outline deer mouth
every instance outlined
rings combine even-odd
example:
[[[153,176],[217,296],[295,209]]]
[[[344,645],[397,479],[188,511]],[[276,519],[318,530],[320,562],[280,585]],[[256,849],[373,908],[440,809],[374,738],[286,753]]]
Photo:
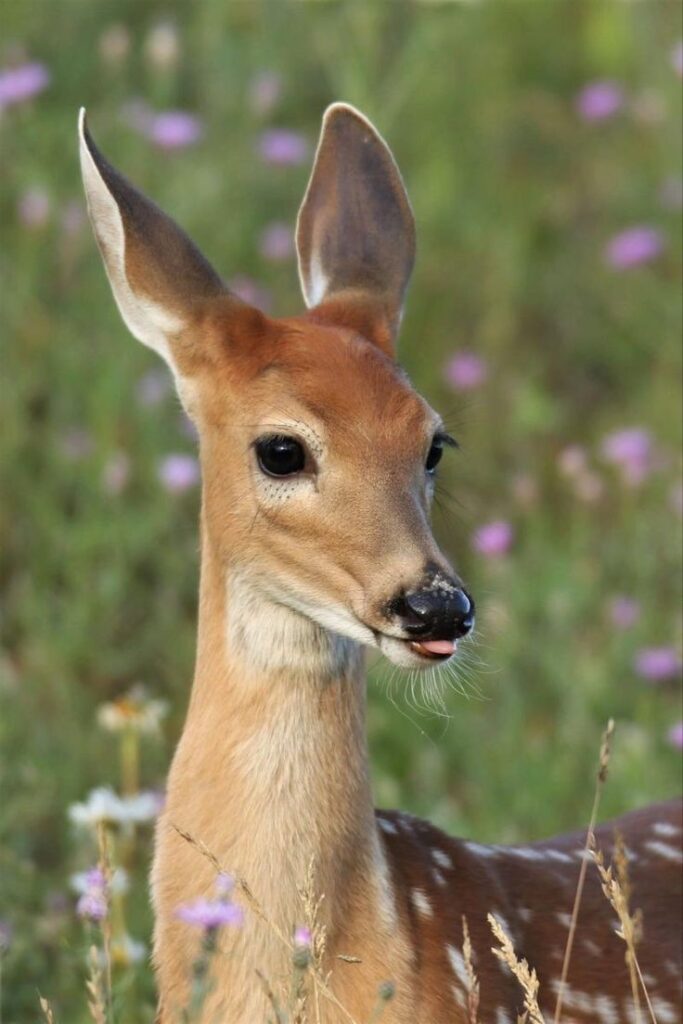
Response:
[[[409,647],[415,653],[431,660],[442,661],[452,656],[457,651],[457,643],[453,640],[427,640],[423,641],[409,641]]]

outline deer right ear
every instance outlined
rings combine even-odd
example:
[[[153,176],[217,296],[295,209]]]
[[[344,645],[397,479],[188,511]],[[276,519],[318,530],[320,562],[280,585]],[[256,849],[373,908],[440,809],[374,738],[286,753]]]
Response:
[[[302,291],[308,307],[321,307],[315,314],[326,319],[365,325],[367,335],[391,354],[400,322],[404,298],[415,257],[415,229],[413,215],[401,177],[389,148],[366,118],[348,104],[335,103],[325,113],[313,170],[297,222],[297,244]]]
[[[237,314],[246,310],[258,315],[227,290],[218,275],[182,230],[153,203],[138,191],[108,163],[95,146],[86,124],[85,111],[81,110],[79,118],[80,161],[89,215],[114,296],[125,323],[136,338],[159,353],[170,365],[179,384],[188,374],[188,368],[205,354],[193,331],[218,298],[229,311],[232,306]]]

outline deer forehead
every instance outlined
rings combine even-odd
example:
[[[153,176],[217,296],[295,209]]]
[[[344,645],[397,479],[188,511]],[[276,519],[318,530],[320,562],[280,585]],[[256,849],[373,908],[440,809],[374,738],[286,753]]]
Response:
[[[412,455],[422,451],[441,422],[437,415],[413,387],[402,369],[371,343],[351,330],[309,323],[304,318],[288,321],[272,321],[256,345],[251,340],[240,357],[232,340],[226,335],[222,373],[213,366],[205,378],[204,387],[214,422],[233,417],[240,410],[239,423],[253,436],[268,430],[297,433],[314,448],[334,447],[337,452],[360,455],[368,449],[379,448],[385,454]]]

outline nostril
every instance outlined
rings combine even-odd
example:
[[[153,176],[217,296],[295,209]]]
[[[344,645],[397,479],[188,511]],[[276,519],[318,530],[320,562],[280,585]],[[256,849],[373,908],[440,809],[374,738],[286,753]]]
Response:
[[[459,588],[455,593],[453,602],[454,608],[455,623],[458,637],[462,637],[468,634],[472,630],[474,623],[474,612],[475,614],[474,602],[467,592]]]
[[[434,611],[434,604],[428,592],[415,592],[411,594],[404,594],[394,599],[389,606],[390,612],[403,620],[402,624],[405,630],[412,635],[419,636],[429,633],[433,629]]]

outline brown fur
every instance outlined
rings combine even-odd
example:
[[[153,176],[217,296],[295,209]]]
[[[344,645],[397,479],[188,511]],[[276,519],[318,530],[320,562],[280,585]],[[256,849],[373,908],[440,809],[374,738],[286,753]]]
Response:
[[[393,158],[367,121],[351,109],[338,105],[329,111],[297,233],[303,287],[314,308],[299,317],[276,321],[238,301],[177,227],[108,165],[81,124],[81,159],[91,217],[117,302],[133,333],[167,358],[200,435],[203,484],[201,520],[202,554],[196,670],[185,727],[169,773],[167,805],[158,823],[152,885],[156,921],[154,945],[162,1024],[171,1024],[186,1002],[200,937],[175,915],[178,905],[212,893],[215,869],[173,829],[175,825],[204,843],[225,868],[245,878],[270,920],[286,937],[304,915],[298,890],[313,858],[315,891],[322,894],[331,990],[357,1022],[369,1020],[381,981],[393,979],[397,993],[381,1019],[389,1024],[463,1024],[467,1021],[462,956],[462,914],[468,918],[481,990],[482,1024],[512,1024],[523,1004],[518,986],[492,955],[486,912],[502,915],[518,950],[540,973],[543,1006],[552,1008],[566,932],[580,861],[580,835],[522,849],[484,848],[447,837],[426,823],[373,810],[365,727],[365,674],[360,644],[376,646],[401,665],[418,661],[387,610],[391,596],[418,583],[428,562],[452,579],[454,574],[433,540],[429,520],[431,491],[423,465],[439,420],[391,358],[415,247],[412,214]],[[681,1011],[678,990],[680,873],[674,841],[681,844],[677,808],[666,804],[618,822],[633,853],[634,902],[645,914],[643,961],[664,1024]],[[243,929],[224,930],[202,1019],[259,1024],[269,1012],[256,969],[276,988],[289,984],[291,955],[269,927],[248,910]],[[608,1024],[629,1019],[630,989],[610,910],[591,874],[584,901],[565,1005],[573,1020]],[[258,467],[253,444],[268,432],[294,434],[305,444],[311,464],[297,480],[268,478]],[[324,997],[319,1020],[327,1024],[350,1019]],[[599,840],[609,846],[613,826],[605,826]],[[337,954],[357,956],[359,963],[340,961]]]

